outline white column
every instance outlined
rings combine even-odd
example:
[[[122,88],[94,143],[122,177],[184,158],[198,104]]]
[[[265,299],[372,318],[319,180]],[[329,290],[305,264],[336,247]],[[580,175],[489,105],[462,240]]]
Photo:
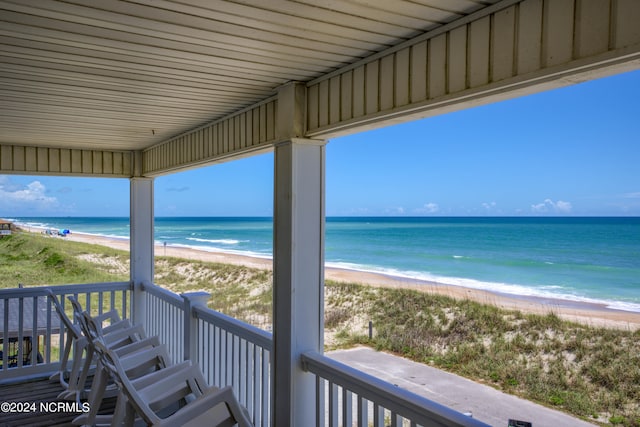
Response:
[[[274,211],[274,299],[273,316],[274,320],[273,389],[274,408],[273,413],[273,425],[280,427],[313,425],[315,412],[315,377],[301,369],[300,355],[307,351],[323,352],[324,224],[325,141],[321,141],[294,138],[277,146],[275,150]]]
[[[145,316],[145,307],[142,289],[143,283],[152,283],[154,274],[154,178],[131,178],[130,183],[130,277],[134,286],[133,307],[132,305],[134,323],[142,323]]]

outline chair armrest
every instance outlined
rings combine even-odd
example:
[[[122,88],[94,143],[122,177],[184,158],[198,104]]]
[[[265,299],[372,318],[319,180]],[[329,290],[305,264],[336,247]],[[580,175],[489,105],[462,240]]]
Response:
[[[133,353],[138,351],[160,346],[161,345],[157,336],[145,338],[144,339],[127,344],[114,350],[114,351],[119,357],[123,357],[128,354]]]
[[[109,320],[111,325],[122,320],[121,319],[117,311],[115,310],[110,310],[110,311],[102,313],[102,314],[95,316],[93,316],[95,320],[101,324],[103,322],[107,320]]]
[[[132,376],[132,371],[138,369],[150,369],[155,366],[159,368],[164,368],[166,364],[165,358],[167,354],[166,348],[164,345],[157,346],[138,351],[119,357],[123,369],[128,377]]]
[[[112,332],[116,330],[129,328],[133,327],[129,319],[123,319],[101,328],[103,334],[107,334]],[[97,324],[100,325],[103,323],[97,319],[95,319]]]
[[[141,339],[144,335],[144,331],[140,325],[136,325],[128,328],[119,329],[104,335],[103,339],[106,345],[109,347],[119,342],[129,339],[133,342]]]
[[[192,362],[188,361],[185,361],[178,364],[172,365],[161,370],[142,376],[131,381],[132,385],[138,390],[142,390],[147,387],[151,386],[153,387],[160,379],[165,377],[172,376],[177,373],[184,371],[190,368]]]
[[[161,425],[173,426],[180,425],[184,425],[197,418],[206,419],[208,425],[218,425],[230,418],[229,425],[235,425],[236,421],[239,427],[251,427],[252,425],[247,415],[236,399],[230,386],[219,389],[212,389],[193,402],[191,402],[173,414],[162,420]]]

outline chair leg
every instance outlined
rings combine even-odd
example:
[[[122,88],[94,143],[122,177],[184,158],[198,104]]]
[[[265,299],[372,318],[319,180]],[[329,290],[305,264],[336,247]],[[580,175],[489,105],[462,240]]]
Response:
[[[133,426],[135,422],[136,416],[136,411],[129,402],[127,398],[124,393],[120,392],[118,397],[116,411],[114,412],[113,423],[112,425],[127,426]]]
[[[68,387],[65,392],[60,393],[59,398],[67,400],[74,400],[79,402],[85,392],[84,389],[88,373],[90,370],[93,358],[91,349],[86,339],[82,337],[82,339],[77,340],[74,352],[73,368],[69,376]],[[83,358],[83,352],[86,356]]]
[[[71,338],[71,334],[67,332],[65,347],[59,371],[49,377],[50,380],[54,380],[57,377],[60,383],[65,390],[69,388],[69,383],[65,379],[67,372],[67,366],[69,357],[73,343]]]
[[[91,386],[91,390],[86,401],[90,404],[90,409],[88,413],[82,415],[76,418],[83,420],[82,424],[93,425],[106,390],[109,379],[109,375],[107,371],[100,366],[100,362],[98,361],[93,381]],[[82,417],[86,417],[85,421]]]

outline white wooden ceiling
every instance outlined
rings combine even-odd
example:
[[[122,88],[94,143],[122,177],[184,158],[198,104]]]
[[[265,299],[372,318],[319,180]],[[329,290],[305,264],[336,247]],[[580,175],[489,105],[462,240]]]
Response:
[[[105,0],[0,0],[0,144],[105,150],[140,150],[254,104],[275,94],[276,88],[290,81],[309,81],[488,6],[498,0],[208,0],[139,0],[127,1]]]

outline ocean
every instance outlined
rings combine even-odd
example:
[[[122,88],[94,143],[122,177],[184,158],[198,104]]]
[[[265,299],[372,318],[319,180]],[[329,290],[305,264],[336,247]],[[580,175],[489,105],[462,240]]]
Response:
[[[505,217],[499,218],[477,217],[328,217],[326,223],[325,260],[328,266],[380,273],[406,278],[420,279],[514,295],[564,299],[571,301],[602,303],[613,309],[640,312],[640,218],[618,217]],[[161,217],[155,219],[155,240],[162,244],[269,258],[272,254],[272,218],[177,218]],[[12,218],[15,222],[28,226],[46,227],[126,239],[129,235],[129,218],[70,218]]]

